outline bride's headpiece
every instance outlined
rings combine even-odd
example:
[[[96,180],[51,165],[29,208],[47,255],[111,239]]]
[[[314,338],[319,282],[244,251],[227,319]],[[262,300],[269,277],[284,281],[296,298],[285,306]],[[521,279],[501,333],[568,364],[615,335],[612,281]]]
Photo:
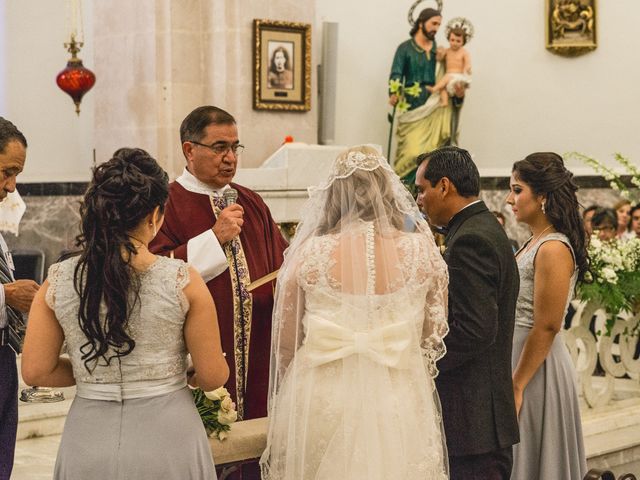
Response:
[[[350,177],[356,170],[373,171],[381,167],[392,173],[393,172],[386,159],[380,153],[365,153],[361,151],[351,151],[345,156],[341,156],[337,158],[333,165],[326,184],[309,188],[309,193],[320,190],[325,190],[331,186],[335,180]]]

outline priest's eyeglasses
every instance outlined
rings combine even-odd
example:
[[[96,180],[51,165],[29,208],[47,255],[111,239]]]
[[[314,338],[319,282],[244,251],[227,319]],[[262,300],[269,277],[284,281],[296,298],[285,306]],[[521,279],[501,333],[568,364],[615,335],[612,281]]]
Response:
[[[190,143],[206,148],[210,150],[215,154],[219,156],[224,156],[230,151],[236,156],[240,155],[244,149],[244,145],[238,144],[230,144],[222,142],[209,145],[198,142],[197,141],[189,140]]]

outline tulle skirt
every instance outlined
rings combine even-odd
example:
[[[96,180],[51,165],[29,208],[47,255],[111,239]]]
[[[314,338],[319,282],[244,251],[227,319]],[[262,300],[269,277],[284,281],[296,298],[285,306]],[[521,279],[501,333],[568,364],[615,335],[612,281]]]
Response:
[[[417,351],[408,368],[402,369],[386,367],[362,355],[355,355],[318,366],[311,365],[303,347],[298,352],[285,377],[271,416],[267,448],[261,460],[263,480],[380,480],[394,478],[409,480],[438,480],[448,478],[448,465],[438,397],[431,377],[425,372],[420,355]]]

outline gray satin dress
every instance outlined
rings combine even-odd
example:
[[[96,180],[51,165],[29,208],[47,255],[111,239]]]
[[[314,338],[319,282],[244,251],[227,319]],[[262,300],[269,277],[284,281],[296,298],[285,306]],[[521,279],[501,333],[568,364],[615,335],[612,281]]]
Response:
[[[525,389],[519,421],[521,443],[514,445],[514,463],[511,479],[516,480],[565,480],[582,479],[587,471],[577,390],[575,370],[568,351],[560,335],[557,335],[545,360]],[[560,233],[552,233],[545,237],[529,251],[520,255],[518,261],[520,276],[520,291],[517,304],[511,368],[515,369],[533,323],[534,269],[534,260],[540,245],[551,240],[561,240],[573,252],[567,237]],[[570,292],[566,302],[565,313],[573,294],[577,276],[577,271],[571,279]]]
[[[50,286],[46,299],[62,326],[77,385],[77,393],[67,417],[55,466],[54,480],[138,480],[177,479],[208,480],[216,478],[209,442],[186,382],[187,353],[183,333],[183,326],[189,306],[182,289],[189,283],[188,266],[180,260],[158,257],[155,263],[140,275],[139,302],[130,315],[128,331],[137,344],[129,355],[111,361],[109,366],[102,360],[90,374],[85,367],[81,351],[86,339],[78,324],[79,298],[73,287],[73,276],[77,257],[51,266],[49,273]]]

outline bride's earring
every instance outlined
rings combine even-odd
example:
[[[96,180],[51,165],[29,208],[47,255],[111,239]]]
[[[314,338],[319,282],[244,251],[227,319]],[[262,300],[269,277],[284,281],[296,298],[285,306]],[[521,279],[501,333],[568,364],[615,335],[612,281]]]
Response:
[[[546,214],[545,207],[545,202],[542,202],[541,206],[541,210],[543,214]]]
[[[149,225],[152,227],[153,231],[153,237],[151,238],[156,238],[154,237],[158,234],[157,233],[156,223],[152,221]]]

